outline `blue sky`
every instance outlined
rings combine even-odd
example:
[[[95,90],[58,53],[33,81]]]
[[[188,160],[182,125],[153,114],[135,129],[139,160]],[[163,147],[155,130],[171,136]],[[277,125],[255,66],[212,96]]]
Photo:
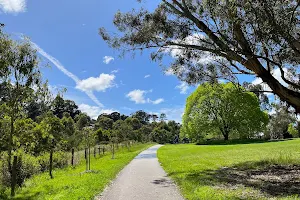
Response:
[[[181,121],[181,116],[183,112],[186,98],[194,89],[179,81],[176,77],[165,75],[157,63],[150,61],[150,56],[145,52],[142,56],[138,53],[133,59],[130,55],[123,58],[118,57],[118,52],[110,48],[104,43],[98,34],[99,27],[105,27],[110,31],[115,31],[112,21],[114,15],[118,10],[127,11],[142,5],[135,0],[67,0],[35,1],[17,0],[0,0],[0,22],[6,24],[5,31],[11,34],[23,34],[29,37],[41,54],[41,65],[50,64],[51,68],[44,67],[42,71],[45,79],[48,79],[52,89],[66,87],[67,91],[64,96],[68,99],[74,100],[80,107],[82,111],[86,112],[94,118],[103,112],[119,111],[120,113],[129,114],[139,109],[155,113],[166,113],[169,120]],[[144,2],[143,6],[152,9],[161,1],[157,0],[149,0]]]

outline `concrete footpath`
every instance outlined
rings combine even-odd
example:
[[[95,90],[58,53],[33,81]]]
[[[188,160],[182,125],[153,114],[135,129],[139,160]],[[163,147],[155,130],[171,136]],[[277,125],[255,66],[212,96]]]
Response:
[[[160,165],[157,158],[157,150],[163,145],[155,145],[141,153],[124,168],[114,182],[99,196],[94,199],[99,200],[185,200],[180,194],[174,183],[167,176],[165,172]]]

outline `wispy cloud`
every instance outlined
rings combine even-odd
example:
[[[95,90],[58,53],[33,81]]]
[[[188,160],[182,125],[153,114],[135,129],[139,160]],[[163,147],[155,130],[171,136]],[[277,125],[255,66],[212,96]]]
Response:
[[[114,74],[118,73],[119,71],[119,69],[115,69],[117,70],[112,70],[111,73]]]
[[[159,98],[159,99],[153,101],[149,99],[148,98],[148,102],[149,102],[155,105],[159,104],[165,101],[164,100],[163,98]]]
[[[0,9],[5,13],[17,13],[24,12],[26,9],[26,0],[0,0]]]
[[[108,64],[114,60],[114,57],[110,56],[104,56],[103,58],[103,62],[106,64]]]
[[[183,94],[187,94],[187,91],[189,88],[188,84],[185,82],[181,82],[181,84],[176,86],[175,88],[180,90],[180,93]]]
[[[51,62],[62,72],[67,76],[73,80],[74,82],[75,80],[76,85],[79,85],[81,82],[81,80],[75,75],[69,71],[55,58],[49,54],[47,53],[35,43],[33,42],[31,42],[33,48],[35,48],[40,54]],[[104,107],[102,103],[98,100],[92,91],[85,90],[87,91],[84,91],[95,104],[100,107]]]
[[[149,75],[145,75],[144,78],[148,78],[152,75],[147,74]]]

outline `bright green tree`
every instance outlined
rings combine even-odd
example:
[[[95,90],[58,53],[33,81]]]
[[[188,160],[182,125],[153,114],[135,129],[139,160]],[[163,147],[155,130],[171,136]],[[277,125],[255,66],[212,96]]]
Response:
[[[221,134],[225,140],[229,139],[230,134],[236,134],[235,137],[244,138],[244,137],[248,138],[264,130],[265,127],[268,121],[268,115],[262,111],[261,111],[258,99],[254,93],[248,92],[241,87],[239,87],[231,83],[223,84],[207,84],[209,83],[200,85],[188,98],[183,118],[183,125],[182,129],[183,133],[188,135],[191,138],[198,140],[202,139],[208,135],[212,135],[217,136]]]

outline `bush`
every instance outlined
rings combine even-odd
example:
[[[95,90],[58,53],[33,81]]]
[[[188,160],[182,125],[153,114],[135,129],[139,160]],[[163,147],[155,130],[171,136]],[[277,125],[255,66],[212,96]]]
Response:
[[[68,166],[68,162],[71,158],[70,159],[70,155],[68,155],[68,153],[60,151],[53,153],[53,168],[62,168]],[[49,170],[49,164],[50,166],[49,159],[49,153],[46,153],[38,157],[38,161],[40,165],[40,171],[43,172]]]
[[[46,171],[49,169],[49,153],[46,153],[40,156],[36,157],[33,156],[29,154],[25,154],[22,150],[22,152],[18,154],[17,171],[17,185],[21,187],[25,180],[38,173]],[[0,169],[0,186],[9,187],[11,182],[9,181],[11,180],[7,162],[6,163],[7,157],[7,155],[3,155],[1,156]],[[67,156],[67,153],[63,152],[55,152],[53,156],[53,167],[56,168],[62,168],[68,166],[68,161],[70,156]],[[0,198],[1,196],[1,189],[0,191]]]
[[[40,170],[40,166],[38,162],[37,158],[34,157],[30,155],[26,154],[22,152],[23,153],[19,153],[18,157],[16,173],[17,173],[17,185],[22,186],[25,180],[29,178],[33,175],[39,173]],[[4,186],[10,186],[10,180],[11,180],[7,162],[2,162],[1,165],[1,176],[0,174],[1,184]],[[5,155],[3,160],[6,161],[7,159],[7,155]]]

